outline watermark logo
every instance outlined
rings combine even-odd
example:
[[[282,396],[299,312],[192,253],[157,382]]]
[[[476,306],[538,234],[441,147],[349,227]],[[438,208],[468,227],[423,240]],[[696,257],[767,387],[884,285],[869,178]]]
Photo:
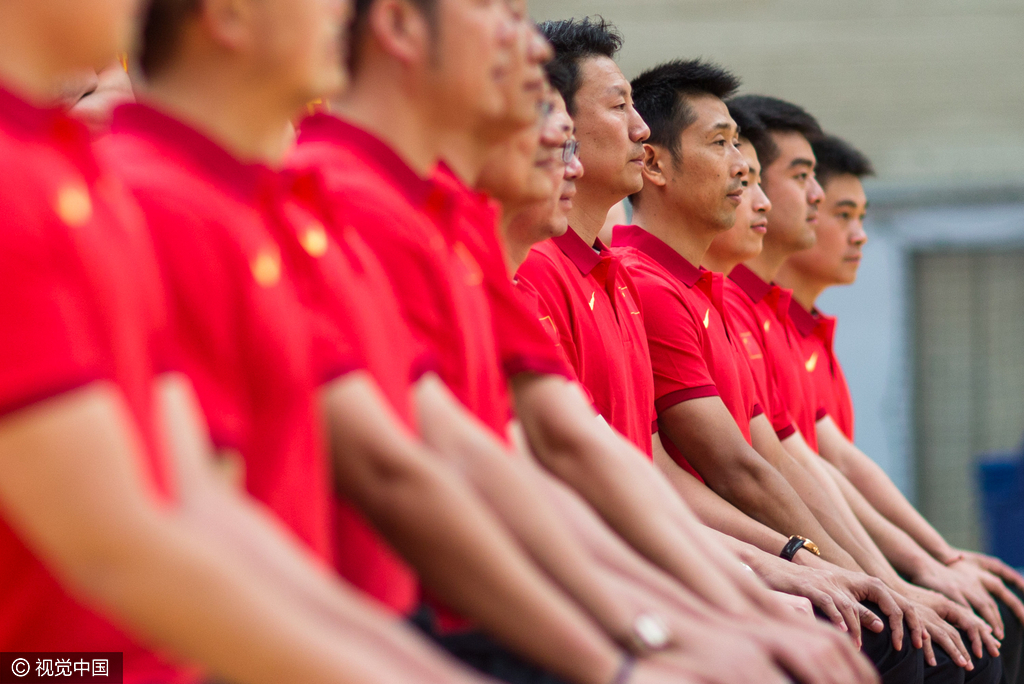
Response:
[[[49,682],[88,682],[110,684],[123,684],[123,653],[77,653],[63,652],[61,653],[0,653],[0,684],[13,684]]]

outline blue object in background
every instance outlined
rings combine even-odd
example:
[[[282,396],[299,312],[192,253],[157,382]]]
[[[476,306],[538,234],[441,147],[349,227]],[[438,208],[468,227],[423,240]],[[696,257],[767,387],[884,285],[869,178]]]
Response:
[[[1014,567],[1024,568],[1024,451],[1010,454],[987,454],[978,458],[978,472],[981,494],[983,528],[986,539],[986,551]]]

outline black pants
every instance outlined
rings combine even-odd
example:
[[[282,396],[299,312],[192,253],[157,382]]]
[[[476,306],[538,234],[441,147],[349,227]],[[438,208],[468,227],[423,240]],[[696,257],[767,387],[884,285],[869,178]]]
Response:
[[[1024,626],[1010,610],[1006,604],[997,599],[997,603],[1004,623],[1005,633],[1002,643],[1001,656],[1003,663],[1003,672],[1001,682],[1005,684],[1024,684],[1024,667],[1022,667],[1022,651],[1024,651]],[[1024,592],[1014,587],[1010,589],[1020,598],[1024,599]]]
[[[429,608],[423,606],[411,619],[412,624],[452,656],[481,673],[510,684],[564,684],[560,679],[518,656],[496,642],[490,637],[478,631],[452,634],[439,634],[435,626],[433,615]]]
[[[896,650],[892,642],[892,633],[888,618],[875,603],[865,602],[865,606],[879,617],[885,626],[882,632],[877,634],[866,629],[862,631],[862,653],[873,663],[880,674],[883,684],[919,684],[924,681],[925,666],[922,651],[913,648],[909,633],[905,632],[901,651]],[[826,620],[825,615],[815,609],[816,613],[820,619]]]

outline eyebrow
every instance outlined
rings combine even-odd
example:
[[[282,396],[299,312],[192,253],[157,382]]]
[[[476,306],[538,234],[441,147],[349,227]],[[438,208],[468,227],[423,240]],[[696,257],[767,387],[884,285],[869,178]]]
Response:
[[[816,165],[814,160],[810,159],[802,158],[796,158],[790,163],[789,167],[792,168],[800,166],[806,166],[813,169]]]
[[[610,87],[609,88],[608,92],[614,95],[619,95],[627,99],[630,93],[630,89],[625,85],[618,84]]]
[[[712,128],[713,131],[724,130],[728,130],[732,128],[734,124],[730,122],[726,121],[722,121],[715,124]]]
[[[842,200],[838,202],[837,201],[836,206],[839,207],[847,207],[857,209],[857,204],[852,200]]]

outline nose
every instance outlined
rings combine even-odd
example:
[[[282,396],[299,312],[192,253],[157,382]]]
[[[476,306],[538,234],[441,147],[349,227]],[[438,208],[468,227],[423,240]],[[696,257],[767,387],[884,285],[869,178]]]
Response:
[[[737,147],[731,145],[731,150],[729,154],[732,158],[731,176],[743,180],[749,179],[750,173],[750,168],[749,164]]]
[[[771,201],[763,190],[760,184],[755,184],[749,188],[752,193],[752,207],[755,212],[763,214],[766,214],[771,211],[772,207]]]
[[[855,246],[861,247],[866,244],[868,240],[868,236],[864,228],[864,224],[862,219],[856,219],[853,223],[849,238],[850,243]]]
[[[810,183],[808,184],[807,197],[807,204],[813,206],[819,206],[826,196],[822,187],[816,178],[812,176]]]
[[[650,136],[651,131],[649,127],[634,107],[630,104],[630,139],[636,143],[641,143],[647,140]]]
[[[564,177],[567,180],[577,180],[583,177],[584,173],[584,167],[578,155],[575,155],[572,159],[566,166]]]

